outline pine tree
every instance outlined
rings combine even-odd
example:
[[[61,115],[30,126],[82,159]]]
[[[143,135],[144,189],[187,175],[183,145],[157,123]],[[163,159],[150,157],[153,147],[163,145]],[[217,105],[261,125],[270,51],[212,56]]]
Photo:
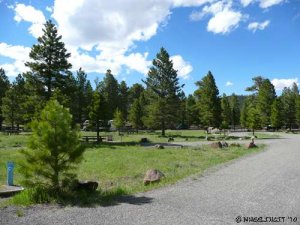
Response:
[[[142,128],[144,124],[143,123],[143,117],[145,116],[143,102],[143,96],[138,97],[140,98],[135,99],[131,106],[129,114],[129,120],[134,128],[138,131],[138,130]]]
[[[92,124],[96,126],[97,138],[97,143],[101,142],[100,141],[100,129],[101,121],[105,120],[105,115],[107,114],[106,110],[107,110],[105,101],[103,96],[100,92],[96,90],[93,95],[92,102],[90,108],[89,116],[90,118],[91,124]]]
[[[195,82],[198,87],[194,94],[197,100],[197,104],[200,112],[200,119],[202,123],[202,125],[210,127],[219,127],[221,123],[221,107],[220,103],[219,92],[215,82],[215,80],[211,72],[209,71],[207,75],[203,77],[201,81]]]
[[[123,128],[125,124],[125,119],[123,114],[122,111],[117,108],[114,114],[113,123],[117,129],[120,136],[120,132],[121,128]]]
[[[231,124],[233,128],[234,130],[236,126],[240,124],[240,106],[239,101],[236,95],[233,93],[230,97],[231,116]]]
[[[32,73],[27,74],[32,76],[30,80],[35,89],[41,97],[45,98],[45,100],[49,100],[52,94],[52,91],[56,88],[60,89],[62,93],[66,94],[64,89],[66,85],[66,77],[70,72],[71,64],[67,61],[70,55],[65,48],[65,44],[61,41],[62,37],[58,33],[57,29],[54,23],[50,20],[46,22],[43,30],[44,34],[38,38],[38,44],[33,45],[29,56],[30,56],[31,61],[24,64],[30,68]]]
[[[231,110],[228,98],[224,93],[223,96],[221,100],[221,104],[222,114],[221,112],[222,119],[221,128],[225,130],[226,129],[228,129],[231,121],[232,113],[231,115]]]
[[[256,129],[260,129],[261,127],[261,120],[259,111],[254,105],[250,105],[248,109],[247,118],[247,120],[248,128],[252,129],[253,135],[253,136],[256,134],[254,133]]]
[[[282,92],[282,94],[280,98],[283,105],[283,115],[285,126],[291,130],[294,126],[296,123],[296,93],[292,92],[293,91],[289,88],[285,87]]]
[[[125,120],[127,119],[128,113],[128,94],[129,96],[128,90],[129,90],[125,81],[122,81],[119,86],[119,104],[118,108],[119,108],[123,115]]]
[[[1,67],[0,70],[0,130],[2,130],[2,125],[4,118],[2,114],[3,114],[2,112],[2,108],[3,102],[2,104],[2,99],[5,95],[6,91],[9,90],[10,86],[10,83],[7,76],[6,76],[5,72]]]
[[[109,120],[113,118],[113,115],[115,111],[118,106],[119,102],[119,86],[118,82],[114,77],[111,72],[111,70],[107,70],[106,74],[102,82],[100,82],[97,88],[98,91],[101,92],[104,98],[104,100],[107,105],[107,113],[105,117]]]
[[[186,103],[186,112],[187,124],[189,128],[192,125],[198,125],[199,123],[199,111],[197,107],[196,100],[194,96],[190,94],[187,98]]]
[[[91,103],[93,95],[93,91],[89,80],[87,80],[87,74],[80,68],[77,72],[75,82],[76,88],[74,102],[74,115],[76,123],[81,123],[88,118],[89,109],[88,108]]]
[[[6,123],[10,125],[12,129],[14,129],[16,124],[19,131],[19,125],[23,123],[23,106],[25,99],[25,82],[23,77],[19,74],[14,81],[11,86],[6,92],[5,97],[2,98],[2,113]]]
[[[29,142],[29,150],[23,151],[26,161],[21,171],[24,175],[25,180],[24,182],[31,187],[42,186],[45,188],[58,192],[62,190],[63,184],[64,182],[75,178],[75,174],[70,171],[74,171],[75,166],[82,158],[84,150],[79,141],[79,132],[71,127],[72,118],[67,109],[63,108],[57,101],[51,100],[47,104],[41,113],[40,118],[35,120],[31,123],[32,135]]]
[[[178,112],[179,114],[178,106],[180,102],[181,88],[184,87],[179,85],[179,79],[177,76],[177,71],[173,67],[173,63],[170,59],[168,52],[163,48],[161,48],[159,53],[156,56],[152,63],[153,65],[150,69],[146,81],[142,81],[147,85],[150,101],[150,105],[148,106],[149,112],[149,123],[160,128],[162,132],[162,136],[165,136],[165,129],[173,125],[178,121]]]
[[[261,83],[258,91],[257,98],[257,108],[259,112],[261,120],[262,126],[263,127],[269,126],[271,122],[271,108],[272,104],[276,97],[275,89],[273,85],[270,81],[269,79],[264,79]]]
[[[283,113],[282,104],[280,100],[281,99],[276,98],[273,102],[271,109],[271,123],[273,128],[278,129],[283,125]]]
[[[134,84],[129,88],[128,93],[128,102],[130,106],[136,99],[138,99],[145,90],[143,86],[140,84],[136,83]]]

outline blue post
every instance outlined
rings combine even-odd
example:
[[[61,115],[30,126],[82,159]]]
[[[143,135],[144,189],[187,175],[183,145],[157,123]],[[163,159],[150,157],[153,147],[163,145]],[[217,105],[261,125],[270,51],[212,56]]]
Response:
[[[14,163],[12,162],[7,162],[7,185],[12,186],[13,184],[13,179]]]

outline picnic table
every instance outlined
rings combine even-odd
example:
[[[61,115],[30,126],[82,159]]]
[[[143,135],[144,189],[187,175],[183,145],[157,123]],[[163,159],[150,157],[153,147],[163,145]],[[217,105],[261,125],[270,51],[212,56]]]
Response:
[[[82,136],[81,141],[84,142],[88,143],[89,142],[97,142],[97,136]],[[106,135],[108,136],[99,136],[99,142],[105,141],[109,141],[108,142],[113,140],[111,135]]]

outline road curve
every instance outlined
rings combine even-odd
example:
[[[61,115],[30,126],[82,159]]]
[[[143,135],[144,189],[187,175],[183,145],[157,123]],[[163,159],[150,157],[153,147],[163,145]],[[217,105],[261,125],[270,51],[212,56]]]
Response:
[[[220,225],[231,224],[265,224],[300,224],[300,135],[285,135],[283,139],[275,139],[270,141],[266,151],[239,159],[203,176],[196,179],[188,179],[177,184],[124,199],[118,204],[114,206],[89,208],[71,207],[62,208],[52,207],[35,207],[24,210],[24,216],[18,217],[11,207],[0,209],[0,224],[61,225],[80,225],[107,224],[112,225],[137,224],[170,225],[185,224],[189,225],[196,224]],[[272,223],[266,223],[260,222],[250,223],[246,220],[279,221]]]

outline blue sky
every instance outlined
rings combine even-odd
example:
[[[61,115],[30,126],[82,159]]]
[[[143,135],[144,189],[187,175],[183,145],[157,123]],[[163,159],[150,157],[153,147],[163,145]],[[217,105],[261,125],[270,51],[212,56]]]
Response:
[[[298,83],[300,74],[300,0],[125,0],[115,0],[111,1],[101,0],[21,0],[17,2],[10,0],[0,0],[0,67],[3,67],[11,79],[19,73],[27,70],[23,63],[29,60],[28,54],[37,37],[42,34],[41,30],[45,21],[51,19],[56,23],[68,50],[72,55],[70,60],[73,65],[73,71],[81,67],[88,73],[88,77],[92,82],[97,76],[101,80],[105,71],[110,68],[119,81],[124,80],[131,85],[144,79],[152,60],[162,46],[166,48],[172,58],[182,83],[186,84],[184,89],[187,94],[192,93],[196,88],[194,83],[202,78],[210,70],[214,74],[220,93],[230,94],[234,92],[238,94],[245,94],[244,88],[252,84],[251,78],[258,75],[269,78],[275,86],[278,92],[285,86],[289,86],[294,82]]]

